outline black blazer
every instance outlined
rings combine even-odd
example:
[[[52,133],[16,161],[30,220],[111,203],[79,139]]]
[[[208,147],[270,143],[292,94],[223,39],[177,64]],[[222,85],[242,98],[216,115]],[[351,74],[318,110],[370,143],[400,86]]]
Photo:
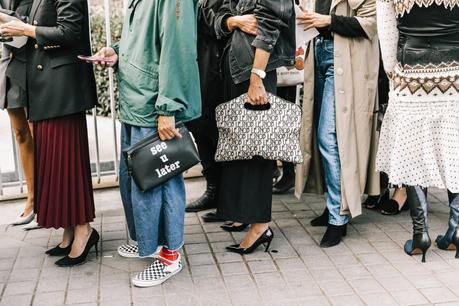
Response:
[[[88,0],[35,0],[30,11],[29,22],[36,26],[36,39],[29,39],[27,46],[27,74],[28,108],[30,121],[40,121],[82,112],[91,108],[97,103],[96,84],[92,65],[80,61],[76,56],[91,54],[89,32]]]
[[[9,83],[7,87],[5,86],[6,93],[4,93],[9,107],[25,106],[27,98],[26,87],[26,45],[18,49],[10,46],[6,44],[2,45],[5,49],[2,55],[9,55],[7,66],[2,72],[4,72],[6,77],[3,81]],[[33,0],[0,0],[2,7],[1,12],[18,18],[25,21],[29,15]],[[0,102],[0,108],[6,107]]]

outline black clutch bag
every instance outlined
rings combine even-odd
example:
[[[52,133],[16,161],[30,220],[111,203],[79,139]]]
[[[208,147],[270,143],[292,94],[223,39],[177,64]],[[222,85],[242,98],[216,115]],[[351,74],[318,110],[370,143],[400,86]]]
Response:
[[[157,132],[149,136],[128,148],[122,152],[127,164],[129,173],[140,190],[144,192],[149,190],[184,172],[200,162],[199,156],[192,138],[189,132],[183,123],[177,123],[177,127],[180,131],[182,138],[175,137],[171,140],[166,141],[162,141]]]

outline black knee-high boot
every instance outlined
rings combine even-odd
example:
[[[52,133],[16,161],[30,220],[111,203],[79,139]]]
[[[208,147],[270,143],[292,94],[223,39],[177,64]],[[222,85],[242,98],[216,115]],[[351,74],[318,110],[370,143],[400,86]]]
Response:
[[[457,230],[458,226],[459,218],[459,193],[452,193],[448,191],[450,210],[450,215],[449,219],[448,228],[445,235],[441,235],[437,237],[436,242],[439,249],[448,250],[454,250],[459,249],[459,234]]]
[[[412,218],[413,224],[413,239],[406,242],[404,249],[407,254],[411,256],[412,255],[422,254],[422,262],[425,262],[425,256],[427,251],[431,245],[431,240],[428,233],[427,218],[427,191],[418,186],[414,187],[410,186],[407,189],[408,198],[410,199],[410,213]]]

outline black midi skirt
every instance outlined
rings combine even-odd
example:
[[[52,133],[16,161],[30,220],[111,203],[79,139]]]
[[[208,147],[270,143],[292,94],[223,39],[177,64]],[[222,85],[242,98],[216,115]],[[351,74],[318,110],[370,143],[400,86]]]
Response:
[[[272,203],[272,176],[275,165],[275,161],[264,159],[260,157],[256,157],[250,160],[245,160],[225,162],[220,163],[222,168],[219,198],[217,212],[218,216],[225,220],[239,222],[248,224],[261,223],[267,223],[271,221]],[[235,84],[232,79],[229,67],[229,58],[227,53],[224,58],[223,68],[224,80],[224,93],[225,101],[229,101],[243,94],[247,93],[250,85],[248,81],[239,84]],[[276,94],[277,82],[276,70],[267,73],[264,83],[266,91],[271,93]]]

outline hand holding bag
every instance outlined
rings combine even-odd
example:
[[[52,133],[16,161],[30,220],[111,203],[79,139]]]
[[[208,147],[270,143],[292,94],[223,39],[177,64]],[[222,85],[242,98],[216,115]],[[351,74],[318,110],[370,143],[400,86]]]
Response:
[[[297,164],[303,162],[303,156],[300,146],[300,142],[301,110],[299,106],[268,93],[268,100],[267,109],[263,110],[255,110],[254,107],[247,103],[247,95],[245,94],[229,102],[223,103],[216,108],[216,117],[219,137],[215,161],[225,161],[244,160],[251,159],[255,156],[259,156],[269,160],[280,160]]]
[[[176,137],[171,140],[166,141],[162,141],[157,132],[140,141],[122,152],[128,166],[129,173],[138,187],[143,192],[153,188],[182,173],[200,162],[199,156],[192,138],[189,132],[182,122],[176,125],[182,136],[181,138]]]

